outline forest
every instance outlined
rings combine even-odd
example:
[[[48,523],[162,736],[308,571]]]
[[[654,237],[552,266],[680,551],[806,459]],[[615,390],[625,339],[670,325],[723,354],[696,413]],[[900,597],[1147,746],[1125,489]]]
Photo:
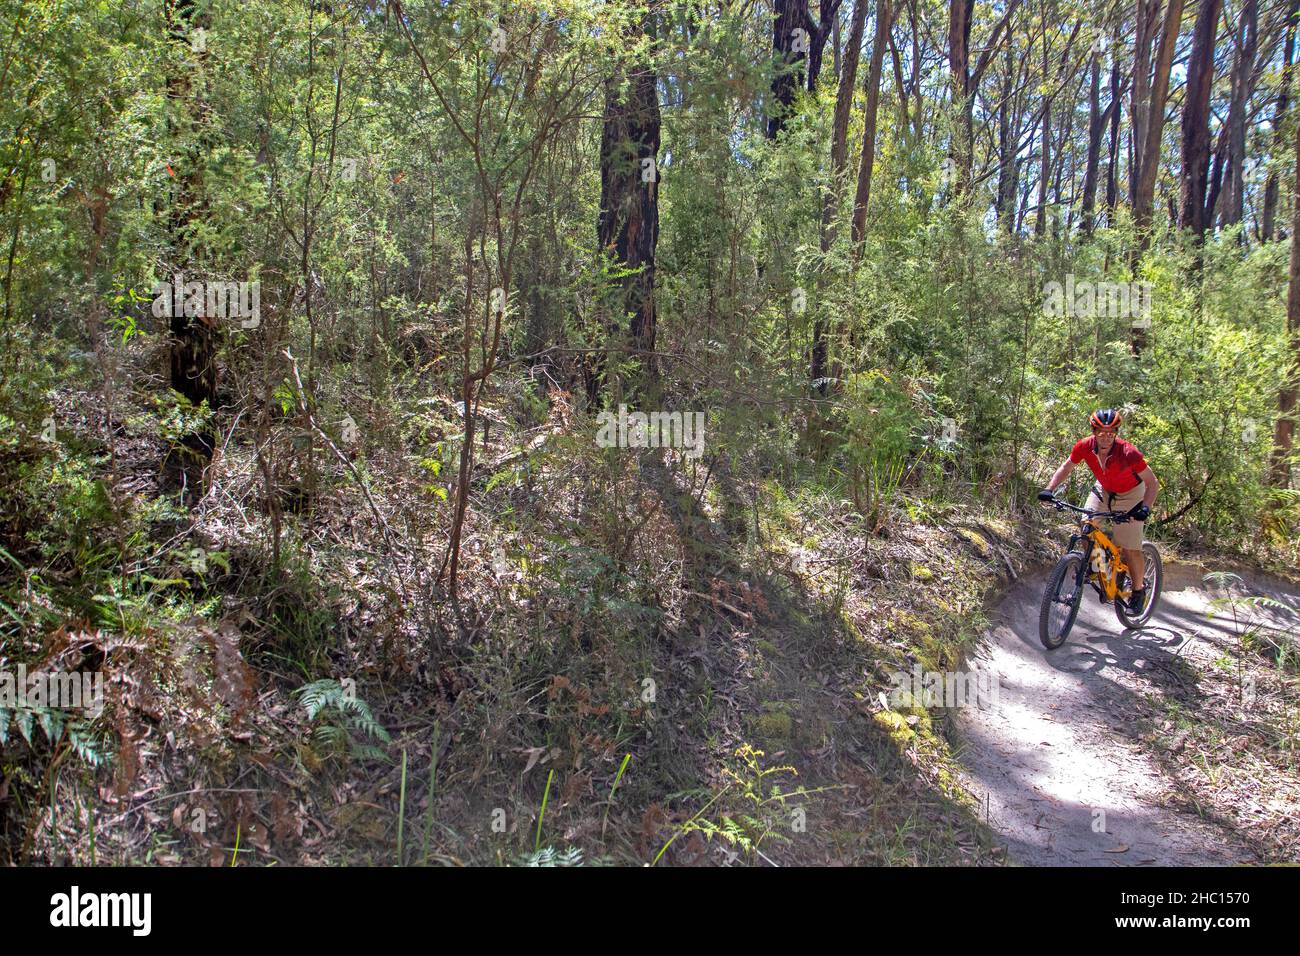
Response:
[[[0,866],[877,866],[1300,863],[1300,495],[1296,430],[1300,358],[1300,0],[0,0]],[[1039,646],[1039,600],[1079,523],[1038,495],[1105,408],[1160,481],[1144,533],[1158,553],[1146,619],[1115,619],[1087,592],[1075,634],[1060,651]],[[1093,479],[1081,465],[1058,498],[1083,507]],[[1053,802],[1046,824],[1025,816],[1028,793]],[[1162,815],[1155,838],[1133,805]]]

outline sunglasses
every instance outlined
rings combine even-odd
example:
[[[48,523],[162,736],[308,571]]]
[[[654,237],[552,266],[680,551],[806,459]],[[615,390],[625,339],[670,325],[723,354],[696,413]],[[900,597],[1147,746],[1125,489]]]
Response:
[[[1094,428],[1092,433],[1096,436],[1108,435],[1113,436],[1117,435],[1117,429],[1098,429]]]

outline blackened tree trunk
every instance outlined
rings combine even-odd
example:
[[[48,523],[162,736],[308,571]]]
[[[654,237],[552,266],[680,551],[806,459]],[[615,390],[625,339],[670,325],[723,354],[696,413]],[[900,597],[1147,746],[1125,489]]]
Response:
[[[810,36],[807,63],[807,90],[815,93],[822,67],[825,45],[831,36],[838,21],[837,16],[842,0],[823,0],[819,10],[819,18],[816,22],[808,14],[805,28]],[[835,49],[835,56],[838,57],[839,51]],[[838,65],[836,71],[837,75],[839,71]]]
[[[621,314],[610,323],[611,341],[622,334],[623,317],[630,316],[626,336],[632,349],[642,355],[645,370],[653,375],[656,325],[655,292],[655,259],[659,227],[657,197],[661,118],[657,95],[657,75],[649,62],[634,62],[621,65],[607,81],[600,155],[601,173],[601,195],[597,231],[600,247],[620,267],[636,270],[622,279]],[[603,374],[598,374],[588,389],[598,392],[603,386]],[[652,29],[648,17],[642,28]]]
[[[203,147],[207,111],[202,92],[203,68],[207,55],[204,42],[196,42],[196,31],[208,29],[211,14],[198,12],[197,0],[164,0],[163,12],[170,56],[165,80],[170,140],[168,171],[172,181],[172,194],[167,218],[174,269],[183,273],[195,263],[195,225],[202,215],[204,204],[203,164],[206,153]],[[186,316],[183,301],[172,301],[170,321],[170,386],[195,406],[204,404],[213,409],[217,399],[216,318],[204,315]],[[210,430],[203,429],[184,437],[182,444],[186,452],[180,467],[189,498],[201,497],[204,471],[216,446]]]
[[[774,140],[784,128],[793,105],[796,92],[802,84],[803,71],[811,46],[810,19],[806,0],[775,0],[775,14],[773,20],[773,52],[777,70],[771,83],[771,99],[767,127],[767,137]]]
[[[1210,154],[1209,110],[1213,80],[1218,18],[1221,10],[1221,0],[1201,0],[1194,28],[1192,53],[1188,64],[1182,126],[1180,205],[1179,226],[1191,230],[1199,240],[1208,227],[1206,201]]]
[[[844,175],[847,164],[847,135],[864,31],[867,0],[856,0],[852,16],[849,34],[840,69],[832,131],[830,189],[823,195],[821,242],[821,252],[826,253],[830,251],[837,237],[836,220],[844,190]],[[820,314],[814,324],[810,376],[816,389],[822,393],[826,393],[827,363],[827,349],[825,321]]]

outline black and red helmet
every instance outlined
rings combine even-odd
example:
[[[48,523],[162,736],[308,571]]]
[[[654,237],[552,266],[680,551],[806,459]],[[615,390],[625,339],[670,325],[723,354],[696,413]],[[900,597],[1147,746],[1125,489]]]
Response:
[[[1124,418],[1118,409],[1104,408],[1093,412],[1089,420],[1090,427],[1096,429],[1117,430]]]

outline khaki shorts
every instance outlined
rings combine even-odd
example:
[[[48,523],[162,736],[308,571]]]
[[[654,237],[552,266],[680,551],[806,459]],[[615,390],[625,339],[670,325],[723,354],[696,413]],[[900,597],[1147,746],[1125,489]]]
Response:
[[[1128,492],[1117,494],[1103,492],[1099,484],[1095,484],[1091,493],[1084,506],[1087,510],[1101,510],[1128,511],[1141,502],[1145,494],[1145,483],[1140,483]],[[1144,522],[1131,520],[1120,523],[1111,523],[1110,536],[1118,547],[1126,549],[1140,549],[1143,542]]]

